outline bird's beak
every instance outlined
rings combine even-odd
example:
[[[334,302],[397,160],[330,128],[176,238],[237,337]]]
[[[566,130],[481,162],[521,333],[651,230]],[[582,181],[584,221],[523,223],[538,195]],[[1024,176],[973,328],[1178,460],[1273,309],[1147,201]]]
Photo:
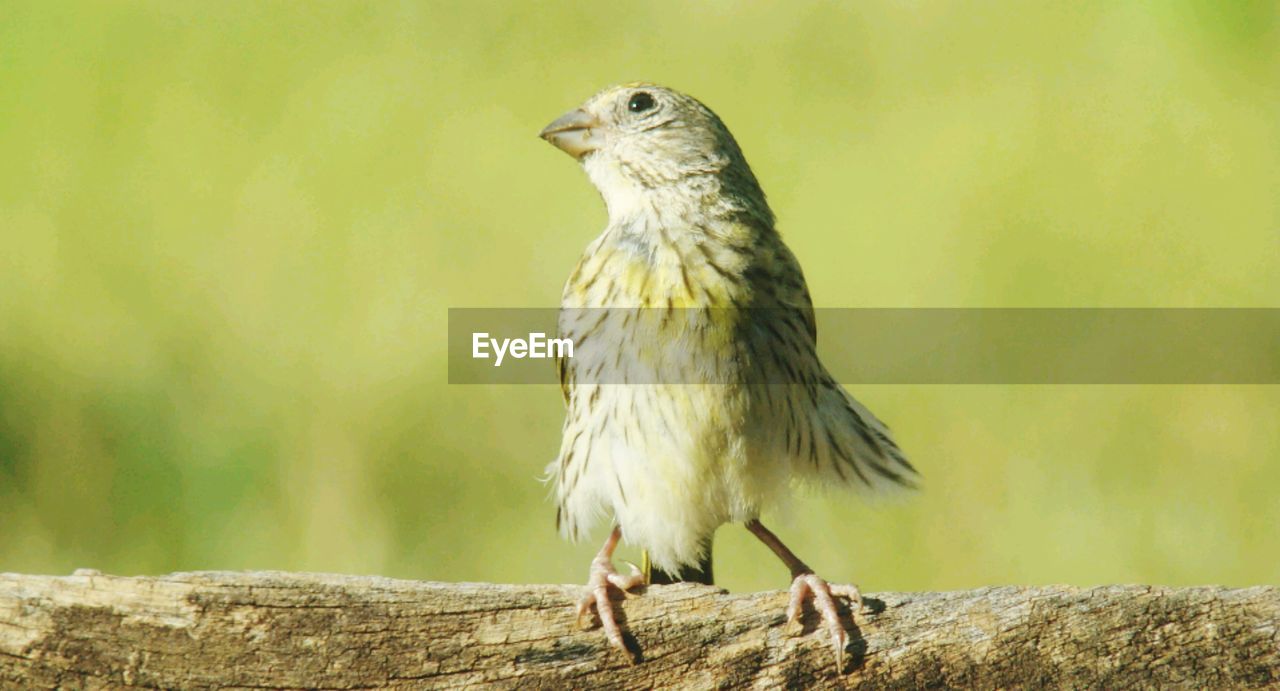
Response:
[[[577,109],[567,113],[546,126],[539,134],[542,138],[575,158],[580,160],[589,153],[601,147],[603,143],[603,135],[599,130],[602,124],[595,116],[582,109]]]

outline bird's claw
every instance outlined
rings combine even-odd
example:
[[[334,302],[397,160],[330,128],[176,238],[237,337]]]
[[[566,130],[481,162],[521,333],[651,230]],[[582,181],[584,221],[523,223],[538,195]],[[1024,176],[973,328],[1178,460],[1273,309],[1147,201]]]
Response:
[[[625,598],[630,598],[637,597],[636,593],[631,592],[631,589],[643,585],[647,585],[647,581],[640,568],[637,564],[623,559],[623,563],[627,564],[630,569],[630,573],[626,576],[622,576],[619,574],[614,574],[611,582],[622,591]]]
[[[790,591],[790,599],[786,614],[787,623],[798,622],[803,602],[806,596],[812,595],[815,609],[819,614],[831,637],[834,649],[837,673],[844,669],[844,651],[848,640],[846,631],[840,621],[835,599],[838,596],[846,597],[854,606],[850,612],[855,615],[863,606],[862,596],[856,586],[839,584],[832,586],[812,572],[795,576]]]
[[[630,573],[626,575],[618,573],[610,559],[597,557],[592,563],[586,591],[577,604],[577,625],[581,628],[590,628],[590,624],[583,626],[583,620],[594,606],[607,639],[612,646],[622,651],[630,661],[635,662],[634,657],[625,645],[621,629],[614,615],[611,588],[618,590],[625,596],[630,597],[629,590],[643,584],[646,580],[637,565],[629,563]]]

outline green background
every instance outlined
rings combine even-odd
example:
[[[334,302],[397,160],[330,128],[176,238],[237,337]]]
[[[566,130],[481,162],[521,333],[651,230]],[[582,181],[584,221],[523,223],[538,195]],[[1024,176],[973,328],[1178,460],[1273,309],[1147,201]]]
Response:
[[[558,389],[544,386],[449,386],[445,368],[447,307],[553,307],[578,254],[606,222],[599,198],[574,162],[535,137],[542,126],[607,84],[646,78],[695,94],[722,115],[744,148],[821,307],[1280,307],[1280,12],[1274,2],[1167,2],[646,3],[618,9],[607,3],[176,2],[0,3],[0,571],[67,573],[80,566],[127,574],[197,569],[320,570],[442,580],[581,582],[596,545],[561,542],[540,474],[557,449],[563,411]],[[889,423],[926,478],[925,491],[905,500],[869,504],[852,495],[803,493],[770,524],[819,573],[873,590],[949,589],[1001,583],[1260,583],[1280,581],[1280,386],[861,386],[854,392]],[[742,529],[728,525],[717,534],[718,578],[733,590],[784,587],[788,574]]]

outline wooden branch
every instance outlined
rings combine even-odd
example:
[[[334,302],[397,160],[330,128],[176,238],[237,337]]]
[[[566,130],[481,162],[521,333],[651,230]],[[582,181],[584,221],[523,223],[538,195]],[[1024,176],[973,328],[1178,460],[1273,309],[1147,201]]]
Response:
[[[851,631],[846,669],[837,676],[828,639],[809,610],[800,628],[783,625],[786,593],[727,594],[715,588],[685,584],[652,588],[622,604],[624,626],[644,659],[635,667],[607,646],[601,631],[575,629],[573,606],[579,587],[430,583],[363,577],[278,573],[194,573],[129,579],[81,570],[70,577],[0,575],[0,687],[336,688],[449,686],[670,688],[837,686],[1089,687],[1116,688],[1163,686],[1212,687],[1275,686],[1280,680],[1280,588],[1009,587],[938,593],[882,593],[868,598],[869,610],[846,622]]]

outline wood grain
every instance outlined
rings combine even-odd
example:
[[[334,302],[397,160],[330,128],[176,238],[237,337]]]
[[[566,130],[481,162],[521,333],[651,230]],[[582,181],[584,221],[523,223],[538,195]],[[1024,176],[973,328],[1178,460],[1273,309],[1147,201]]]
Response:
[[[580,631],[573,623],[577,586],[415,582],[381,578],[274,572],[207,572],[131,578],[81,571],[66,577],[0,574],[0,686],[23,688],[299,688],[544,687],[548,688],[1005,687],[1263,687],[1280,685],[1280,588],[1170,588],[1141,586],[1069,587],[995,587],[961,592],[868,594],[869,609],[846,621],[851,633],[845,669],[837,673],[829,643],[811,610],[800,626],[784,626],[785,592],[730,594],[712,587],[685,584],[655,587],[620,604],[628,637],[643,659],[637,666],[607,646],[599,629]]]

